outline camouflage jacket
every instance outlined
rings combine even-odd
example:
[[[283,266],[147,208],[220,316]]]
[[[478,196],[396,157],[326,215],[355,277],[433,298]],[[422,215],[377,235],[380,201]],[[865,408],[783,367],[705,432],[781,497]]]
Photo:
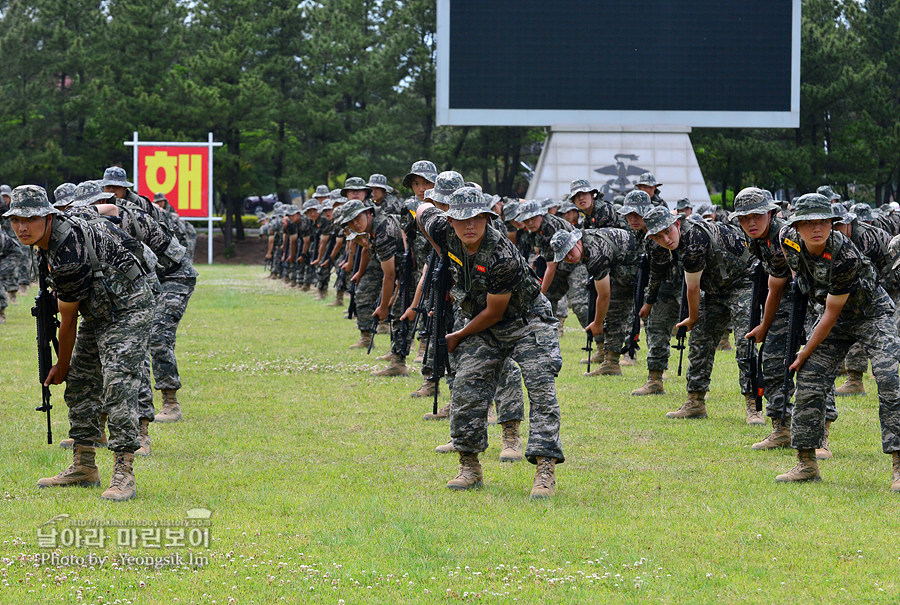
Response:
[[[873,224],[889,233],[892,236],[900,235],[900,214],[892,212],[887,214],[883,214],[876,219]]]
[[[898,283],[897,272],[892,269],[893,262],[889,250],[889,243],[892,236],[881,228],[857,220],[852,222],[851,240],[864,257],[871,263],[882,286],[888,291],[895,291],[900,288]]]
[[[555,254],[550,244],[550,242],[554,234],[561,230],[568,231],[573,231],[573,226],[567,221],[555,215],[544,214],[539,229],[533,235],[535,239],[537,247],[541,255],[548,263],[553,262]],[[562,262],[557,265],[557,274],[569,274],[575,267],[567,263]]]
[[[765,238],[752,239],[746,236],[747,244],[750,251],[763,265],[768,275],[777,278],[791,278],[791,272],[781,246],[780,233],[787,223],[774,215],[770,222],[768,233]]]
[[[394,258],[396,259],[396,269],[399,270],[399,264],[405,250],[400,224],[397,216],[376,211],[373,216],[370,238],[370,252],[377,261],[382,263]]]
[[[621,229],[613,228],[583,230],[582,239],[583,251],[583,260],[591,277],[595,280],[601,280],[609,275],[612,283],[624,288],[631,289],[634,285],[640,260],[640,250],[632,233]]]
[[[579,212],[582,216],[582,226],[586,229],[592,229],[608,227],[628,228],[627,224],[617,213],[612,203],[605,201],[600,197],[595,197],[592,212],[589,216],[579,210]]]
[[[832,231],[826,243],[826,249],[820,257],[814,257],[808,252],[804,243],[795,229],[789,226],[781,230],[780,239],[788,264],[796,274],[802,291],[809,294],[812,301],[824,308],[827,296],[850,294],[837,321],[854,320],[873,317],[893,311],[893,303],[878,283],[874,268],[850,240],[837,231]]]

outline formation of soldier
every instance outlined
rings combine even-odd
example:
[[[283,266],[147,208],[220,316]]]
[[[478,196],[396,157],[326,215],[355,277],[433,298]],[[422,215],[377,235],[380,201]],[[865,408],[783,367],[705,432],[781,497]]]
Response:
[[[59,444],[74,450],[73,463],[55,476],[38,480],[38,487],[101,486],[96,459],[96,448],[105,448],[113,453],[113,476],[101,498],[119,502],[135,497],[134,457],[151,455],[149,427],[152,422],[176,422],[183,417],[177,394],[182,385],[175,354],[176,333],[198,278],[191,259],[197,233],[179,216],[163,195],[157,193],[152,201],[135,193],[122,167],[107,168],[101,180],[61,184],[54,190],[52,202],[43,187],[25,184],[11,191],[3,214],[4,230],[8,228],[27,254],[30,269],[51,292],[59,315],[57,363],[48,370],[44,386],[66,382],[64,398],[69,411],[70,435]],[[161,392],[162,409],[155,412],[153,389]]]
[[[450,418],[450,441],[435,450],[460,454],[460,471],[447,488],[468,489],[483,484],[479,455],[487,449],[487,424],[492,420],[502,425],[501,462],[527,459],[537,466],[531,494],[535,499],[554,495],[557,465],[563,462],[555,381],[562,364],[559,344],[570,307],[585,334],[592,378],[622,374],[621,365],[632,365],[641,331],[645,332],[647,380],[630,393],[635,396],[663,395],[672,350],[680,351],[678,373],[687,349],[686,402],[665,416],[671,419],[707,419],[707,400],[716,353],[734,332],[743,411],[748,425],[772,424],[771,434],[751,446],[755,450],[794,447],[799,463],[777,481],[819,480],[818,459],[830,458],[829,431],[837,416],[835,396],[865,394],[862,378],[870,363],[878,388],[884,452],[892,456],[892,490],[900,492],[900,208],[888,204],[877,214],[866,204],[841,203],[829,186],[787,202],[777,202],[768,191],[750,187],[736,195],[733,212],[680,198],[670,210],[653,175],[645,172],[627,195],[608,201],[585,179],[574,180],[562,200],[519,200],[490,195],[455,171],[438,172],[432,161],[414,162],[402,185],[414,193],[402,203],[382,174],[348,178],[340,191],[321,185],[303,206],[277,204],[273,214],[261,217],[261,235],[268,239],[266,262],[271,277],[326,298],[334,267],[335,307],[342,307],[349,292],[348,317],[356,318],[360,336],[350,347],[369,350],[376,333],[392,335],[387,367],[372,373],[376,376],[408,376],[408,357],[419,339],[415,364],[422,364],[423,385],[410,396],[436,398],[441,376],[450,388],[450,403],[425,415],[425,420]],[[530,396],[529,433],[524,455],[519,428],[524,419],[523,382]],[[835,389],[835,379],[843,365],[847,383]]]

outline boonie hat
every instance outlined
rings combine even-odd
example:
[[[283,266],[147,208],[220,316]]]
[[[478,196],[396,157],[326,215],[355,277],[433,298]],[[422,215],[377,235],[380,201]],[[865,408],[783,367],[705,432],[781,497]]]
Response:
[[[588,192],[596,195],[600,193],[596,188],[592,188],[589,181],[586,179],[576,179],[571,182],[569,194],[571,199],[572,198],[579,193],[584,192]]]
[[[850,211],[855,214],[858,219],[866,223],[871,222],[874,220],[872,209],[868,204],[860,202],[851,206]]]
[[[59,185],[54,191],[54,202],[53,206],[58,208],[60,207],[67,206],[72,203],[75,195],[76,185],[73,183],[66,182]]]
[[[779,206],[771,199],[771,194],[766,196],[767,191],[754,187],[747,187],[738,192],[733,201],[734,211],[729,214],[729,220],[742,216],[753,214],[765,214],[770,212],[779,210]]]
[[[45,190],[41,187],[36,185],[21,185],[12,190],[10,194],[11,199],[8,210],[3,215],[3,217],[13,217],[26,218],[38,216],[44,216],[52,214],[60,214],[59,210],[53,207],[50,203]]]
[[[124,168],[116,166],[112,166],[107,168],[104,172],[103,178],[100,182],[100,187],[104,187],[108,185],[113,186],[120,186],[128,188],[133,187],[133,184],[127,180],[127,174]]]
[[[85,207],[100,202],[107,201],[115,197],[115,194],[103,191],[102,187],[98,181],[85,181],[78,184],[75,189],[74,196],[70,204],[74,207]]]
[[[315,191],[313,195],[314,198],[329,197],[331,193],[327,185],[322,184],[316,187]]]
[[[340,191],[341,195],[346,197],[346,192],[352,190],[363,190],[371,192],[371,190],[366,184],[364,180],[360,177],[349,177],[345,180],[344,187]]]
[[[547,214],[547,209],[538,201],[532,200],[521,204],[517,220],[522,222],[536,216]]]
[[[792,215],[788,220],[787,224],[791,225],[797,222],[802,221],[834,219],[839,217],[833,212],[830,200],[821,194],[815,193],[809,193],[800,197],[794,207]]]
[[[833,202],[841,199],[841,196],[835,193],[830,186],[824,185],[817,188],[816,193],[825,197],[831,202]]]
[[[438,175],[436,167],[432,162],[425,160],[420,160],[413,163],[409,173],[404,178],[402,182],[403,186],[409,188],[412,180],[415,176],[419,176],[432,183],[435,183]]]
[[[377,187],[383,189],[388,193],[391,193],[395,190],[387,184],[387,180],[385,175],[376,173],[371,175],[367,184],[369,188]]]
[[[554,252],[554,262],[558,263],[564,260],[566,255],[572,250],[578,241],[582,239],[582,231],[577,229],[570,231],[563,230],[561,229],[554,234],[550,241],[550,245]]]
[[[653,235],[663,231],[676,222],[680,217],[672,214],[665,208],[661,206],[654,207],[643,216],[648,235]]]
[[[342,207],[341,220],[341,225],[344,226],[350,223],[357,216],[370,208],[361,201],[359,200],[350,200]]]
[[[635,189],[628,193],[625,197],[622,207],[617,209],[617,212],[622,215],[626,215],[631,213],[635,213],[644,218],[649,211],[654,207],[651,201],[650,195],[643,191]]]
[[[434,186],[431,190],[431,195],[425,195],[438,203],[447,204],[447,198],[456,190],[464,186],[465,182],[463,176],[459,173],[455,171],[444,171],[437,175]]]
[[[849,224],[857,218],[856,215],[850,212],[840,203],[831,203],[832,210],[836,216],[834,223]]]
[[[684,210],[690,208],[692,208],[692,204],[688,198],[680,198],[676,203],[676,210]]]
[[[449,209],[446,212],[449,217],[456,220],[466,220],[482,214],[488,214],[494,217],[498,217],[498,214],[492,210],[488,202],[484,197],[481,191],[474,187],[462,187],[451,194],[448,198]]]
[[[635,185],[643,185],[653,187],[661,187],[663,184],[657,181],[653,173],[649,172],[645,172],[640,175]]]

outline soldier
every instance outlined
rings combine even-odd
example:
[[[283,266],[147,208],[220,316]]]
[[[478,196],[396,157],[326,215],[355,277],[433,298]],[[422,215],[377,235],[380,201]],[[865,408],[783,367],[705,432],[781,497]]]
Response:
[[[158,192],[154,194],[153,204],[162,210],[168,213],[172,220],[172,224],[175,228],[174,233],[180,244],[186,249],[188,257],[193,261],[197,238],[197,233],[191,222],[181,218],[175,209],[171,204],[163,193]]]
[[[897,274],[892,267],[893,261],[889,252],[890,234],[875,225],[862,222],[852,212],[848,212],[841,204],[834,203],[832,209],[836,216],[833,222],[833,228],[841,233],[853,243],[875,270],[879,283],[886,291],[896,305],[900,300],[900,285]],[[848,378],[844,384],[835,390],[836,396],[857,396],[866,394],[862,379],[868,367],[868,358],[861,343],[857,342],[849,350],[845,360]]]
[[[375,173],[370,176],[366,186],[370,188],[372,201],[376,206],[380,207],[383,212],[399,216],[403,214],[403,202],[394,193],[394,189],[387,184],[387,178],[381,174]]]
[[[317,293],[316,300],[326,300],[333,262],[332,255],[334,254],[337,241],[337,229],[333,217],[333,203],[329,197],[320,202],[319,211],[319,216],[316,227],[319,234],[319,245],[316,257],[310,264],[316,268],[316,285]]]
[[[571,182],[569,195],[572,202],[580,211],[583,215],[582,226],[586,228],[618,227],[623,228],[626,227],[618,217],[615,209],[611,203],[604,201],[598,190],[592,187],[587,179],[576,179]]]
[[[108,448],[114,453],[114,469],[109,488],[100,497],[120,502],[136,496],[133,468],[134,451],[139,447],[136,405],[142,365],[147,347],[153,308],[153,298],[138,262],[111,234],[78,218],[66,217],[51,205],[43,188],[25,184],[13,191],[11,206],[7,213],[21,243],[39,248],[40,270],[49,269],[48,280],[58,299],[60,320],[58,361],[49,371],[45,385],[66,383],[64,398],[69,409],[70,435],[75,441],[73,465],[56,476],[39,480],[39,487],[79,485],[97,487],[100,483],[93,444],[100,436],[99,416],[107,413],[109,430]],[[78,313],[83,317],[79,326],[77,322]]]
[[[9,220],[0,220],[0,228],[6,231],[8,238],[7,244],[8,250],[4,260],[0,266],[0,288],[4,288],[4,294],[0,295],[2,301],[16,302],[19,289],[24,295],[31,280],[30,276],[31,254],[24,246],[20,245],[12,230]],[[10,204],[12,189],[8,184],[0,185],[0,210],[4,211]]]
[[[320,231],[321,226],[319,221],[320,213],[318,200],[314,198],[305,202],[302,207],[302,211],[304,218],[300,236],[302,240],[302,250],[300,254],[301,263],[298,263],[297,282],[301,284],[301,291],[308,291],[314,288],[316,283],[316,266],[312,264],[317,254],[321,238]],[[316,300],[322,300],[325,296],[321,293],[317,292]]]
[[[542,295],[536,277],[510,241],[487,223],[494,214],[477,188],[463,187],[449,196],[450,209],[446,215],[425,202],[417,210],[417,221],[434,246],[449,258],[454,285],[451,293],[459,308],[464,327],[447,335],[447,350],[456,357],[455,386],[451,395],[451,434],[454,446],[460,453],[460,472],[446,487],[457,490],[482,486],[483,478],[478,456],[487,446],[487,410],[496,390],[498,377],[506,359],[511,358],[521,367],[531,406],[529,436],[525,456],[537,469],[531,493],[532,499],[552,496],[555,490],[555,465],[564,461],[559,435],[560,413],[555,388],[555,377],[562,365],[555,323],[549,301]]]
[[[651,200],[651,203],[655,206],[660,206],[668,209],[667,203],[659,195],[659,189],[663,184],[656,181],[655,176],[650,172],[645,172],[640,175],[635,185],[635,189],[647,193]]]
[[[571,201],[567,193],[559,207],[558,211],[558,215],[570,223],[576,228],[580,228],[580,220],[581,216],[576,206]]]
[[[647,233],[662,248],[654,250],[650,258],[651,272],[647,298],[640,315],[646,316],[654,304],[659,287],[668,277],[673,266],[684,272],[688,317],[675,325],[690,330],[687,381],[688,400],[677,410],[665,415],[672,419],[707,418],[705,403],[715,356],[715,348],[724,329],[730,323],[734,324],[742,335],[748,332],[751,286],[750,277],[753,260],[740,231],[731,225],[678,218],[662,207],[654,207],[644,217]],[[739,357],[740,386],[745,398],[746,424],[766,424],[755,408],[755,393],[749,392],[749,361]]]
[[[731,214],[731,219],[736,219],[746,235],[749,250],[762,264],[768,276],[768,294],[764,312],[759,324],[745,336],[763,344],[762,367],[764,395],[767,401],[766,412],[772,423],[772,432],[764,439],[750,446],[754,451],[788,447],[790,443],[790,431],[792,412],[791,397],[794,391],[793,382],[788,390],[784,391],[784,354],[787,344],[791,304],[789,283],[791,272],[784,255],[778,235],[787,223],[776,216],[780,208],[761,188],[749,187],[740,191],[734,198],[734,210]],[[826,435],[831,424],[837,417],[833,394],[826,398]],[[817,452],[817,457],[821,459],[832,457],[826,442]]]
[[[589,273],[596,299],[595,314],[585,329],[606,348],[602,365],[586,375],[621,375],[618,360],[625,341],[633,312],[633,286],[636,280],[640,253],[637,242],[631,233],[617,228],[603,228],[571,231],[560,230],[555,233],[550,242],[555,253],[554,262],[583,263]]]
[[[676,212],[683,215],[686,218],[693,214],[693,206],[688,198],[680,198],[676,203]]]
[[[363,310],[370,308],[362,305],[362,301],[357,302],[360,316],[368,316],[369,323],[375,320],[382,322],[388,320],[390,313],[392,339],[390,364],[387,368],[371,373],[375,376],[408,376],[408,369],[405,362],[408,351],[402,349],[401,344],[397,336],[401,326],[401,316],[406,310],[402,305],[404,294],[398,291],[394,298],[395,288],[400,280],[400,275],[404,246],[403,236],[396,216],[383,213],[358,200],[353,200],[346,205],[342,212],[342,225],[348,226],[353,232],[368,235],[368,249],[373,260],[379,263],[383,277],[374,310],[369,314]],[[411,279],[406,284],[410,299],[414,286]]]
[[[630,393],[635,396],[665,394],[663,378],[668,366],[673,328],[678,323],[681,306],[683,276],[673,266],[667,277],[662,281],[651,302],[648,294],[644,301],[652,304],[649,315],[641,314],[645,319],[646,333],[648,378],[644,384]],[[622,208],[617,211],[624,216],[638,244],[643,250],[645,257],[649,259],[660,246],[646,235],[647,231],[644,218],[649,211],[654,208],[648,194],[638,189],[626,195]]]
[[[892,455],[893,472],[891,490],[900,492],[900,377],[898,373],[900,342],[893,320],[893,303],[878,283],[875,272],[856,247],[842,234],[832,229],[834,214],[827,198],[818,194],[806,194],[799,199],[794,213],[780,237],[785,256],[803,291],[808,292],[812,302],[825,309],[804,347],[798,352],[791,366],[796,372],[797,389],[791,428],[792,447],[798,451],[798,465],[775,479],[782,482],[821,480],[814,449],[823,444],[825,416],[825,394],[833,383],[840,361],[854,342],[860,341],[870,355],[878,392],[883,452]]]

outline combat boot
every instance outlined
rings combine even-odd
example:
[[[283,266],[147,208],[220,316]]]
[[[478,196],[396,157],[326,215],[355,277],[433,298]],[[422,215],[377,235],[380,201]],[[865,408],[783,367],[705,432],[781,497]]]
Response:
[[[73,464],[54,477],[38,479],[37,484],[39,488],[76,486],[87,487],[97,487],[101,485],[98,469],[95,463],[95,448],[83,445],[76,445],[74,449]]]
[[[729,339],[730,332],[726,331],[722,336],[717,346],[716,351],[727,351],[732,350],[732,346]]]
[[[460,469],[457,477],[451,480],[447,484],[447,488],[454,490],[465,490],[482,487],[483,483],[483,479],[482,468],[478,459],[478,453],[472,453],[460,452]]]
[[[376,356],[376,360],[381,361],[393,361],[395,356],[395,354],[389,351],[388,352],[384,354],[377,357]]]
[[[502,429],[502,448],[500,454],[500,462],[517,462],[523,459],[522,448],[522,443],[519,432],[520,421],[509,421],[501,423]]]
[[[900,452],[892,452],[892,481],[891,490],[896,492],[900,492]]]
[[[421,386],[417,390],[412,392],[410,396],[414,398],[433,397],[435,390],[436,386],[434,382],[425,377]]]
[[[450,405],[449,403],[444,406],[438,409],[437,414],[430,412],[426,413],[423,417],[424,420],[438,420],[445,419],[449,418],[450,414]]]
[[[126,501],[136,497],[136,491],[135,478],[133,472],[133,468],[134,454],[125,452],[114,452],[114,467],[110,487],[101,494],[102,499],[117,501]]]
[[[829,434],[832,421],[826,419],[822,447],[816,448],[815,453],[816,459],[821,460],[831,459],[833,455],[829,447]]]
[[[327,296],[327,289],[318,289],[317,294],[315,298],[318,301],[325,300]]]
[[[689,392],[687,401],[677,410],[666,414],[666,417],[672,419],[703,419],[707,418],[707,412],[705,404],[705,400],[706,392]]]
[[[389,366],[383,369],[371,372],[372,376],[382,377],[403,376],[409,376],[409,370],[404,361],[406,360],[394,355]]]
[[[350,349],[367,349],[372,338],[371,332],[365,331],[360,331],[360,339],[354,344],[347,347]]]
[[[587,376],[599,376],[622,375],[621,368],[619,362],[620,355],[619,353],[606,350],[604,356],[604,361],[596,369],[589,373],[586,373]]]
[[[782,448],[786,448],[790,446],[791,440],[790,430],[791,418],[788,417],[783,419],[777,418],[772,418],[772,432],[762,441],[752,444],[751,449],[758,450],[764,450]]]
[[[0,308],[0,324],[6,323],[6,317],[5,308],[7,307],[2,307],[4,308]]]
[[[558,336],[560,339],[564,336],[565,330],[565,324],[566,318],[564,317],[559,319],[558,326]]]
[[[435,448],[435,452],[444,454],[449,453],[457,452],[457,451],[453,444],[452,439],[448,443],[440,445]]]
[[[311,285],[303,283],[305,284],[299,284],[299,287],[300,291],[305,292],[311,291],[310,290],[310,286]]]
[[[181,420],[182,416],[181,408],[176,396],[176,390],[172,389],[162,389],[163,404],[160,413],[155,415],[155,422],[175,422]]]
[[[327,305],[333,307],[343,307],[344,292],[339,291],[336,292],[336,296],[335,300]]]
[[[762,411],[757,411],[756,406],[756,397],[752,394],[745,394],[746,408],[746,424],[751,425],[765,425],[766,421]]]
[[[100,438],[94,442],[94,448],[107,448],[108,440],[105,429],[107,418],[107,414],[102,414],[100,417]],[[60,441],[60,448],[71,449],[74,445],[74,439],[67,438]]]
[[[415,364],[419,364],[423,363],[426,347],[426,343],[424,340],[420,340],[418,346],[417,356],[413,359]]]
[[[591,355],[590,360],[591,364],[597,363],[598,364],[603,362],[604,356],[604,343],[595,343],[596,348],[595,352]],[[579,360],[581,364],[588,364],[588,358]]]
[[[380,322],[376,329],[376,333],[379,334],[386,335],[390,334],[391,329],[389,323],[385,322]]]
[[[536,457],[537,467],[532,489],[530,495],[530,499],[542,499],[552,497],[555,493],[555,471],[556,459],[545,457]]]
[[[655,370],[649,370],[647,380],[644,385],[632,391],[630,395],[637,396],[652,395],[661,394],[665,394],[663,380],[663,371]]]
[[[798,464],[786,473],[776,477],[776,482],[795,482],[820,481],[821,479],[814,449],[800,449],[798,452]]]
[[[840,396],[865,396],[866,392],[862,380],[863,372],[848,369],[847,374],[847,380],[842,386],[835,389],[835,395]]]
[[[636,353],[634,358],[627,353],[620,356],[620,366],[627,367],[636,365]]]
[[[150,419],[142,418],[138,421],[140,422],[139,431],[139,438],[140,448],[134,452],[135,455],[140,456],[150,456],[151,452],[151,443],[149,433],[149,429]]]
[[[7,291],[8,299],[9,297],[9,302],[13,304],[17,304],[17,290]]]

